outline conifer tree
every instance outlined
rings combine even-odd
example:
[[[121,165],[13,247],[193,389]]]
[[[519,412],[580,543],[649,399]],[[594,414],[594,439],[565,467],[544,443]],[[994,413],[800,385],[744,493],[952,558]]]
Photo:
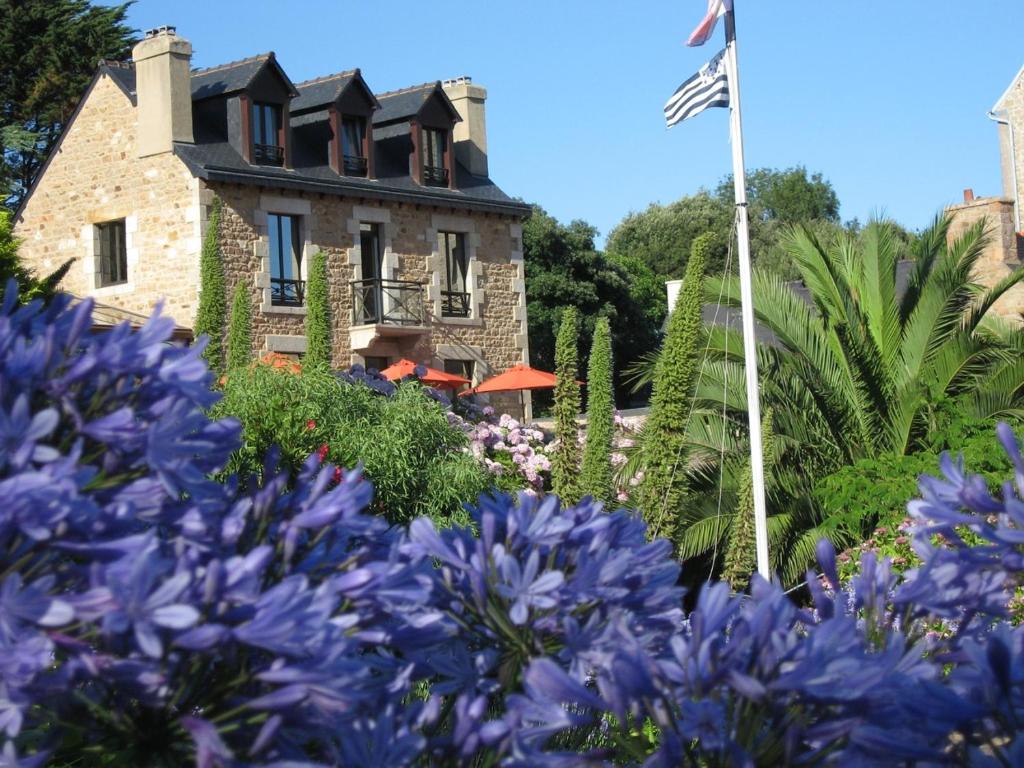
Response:
[[[314,367],[330,368],[332,353],[331,327],[326,256],[323,252],[319,251],[312,256],[306,288],[306,299],[307,311],[305,324],[306,328],[307,350],[304,359],[304,365]]]
[[[731,524],[722,579],[730,584],[735,592],[743,592],[748,587],[751,575],[756,568],[756,551],[752,468],[748,458],[741,482],[739,501]],[[769,476],[773,468],[775,455],[772,422],[772,410],[768,408],[762,418],[763,463],[765,476]]]
[[[651,537],[674,537],[687,490],[686,467],[687,454],[685,437],[699,364],[698,345],[702,329],[703,282],[706,260],[713,238],[707,233],[695,239],[677,302],[670,316],[667,333],[655,367],[650,412],[642,434],[642,460],[644,476],[639,489],[637,505],[648,524],[648,532]]]
[[[566,307],[563,311],[556,341],[555,356],[556,384],[554,394],[555,435],[560,445],[552,460],[552,491],[566,503],[576,503],[580,497],[579,473],[580,469],[580,451],[577,420],[580,408],[580,393],[576,381],[578,373],[578,346],[579,322],[576,307]]]
[[[220,245],[220,226],[222,207],[220,199],[215,197],[212,204],[202,245],[200,260],[200,293],[194,329],[194,335],[196,339],[205,334],[210,338],[203,354],[211,370],[218,375],[223,372],[224,364],[223,338],[226,325],[226,285]]]
[[[252,356],[251,323],[251,307],[249,290],[244,282],[240,282],[235,289],[232,305],[227,344],[227,370],[245,367],[251,362]]]
[[[613,483],[611,461],[615,403],[613,394],[611,333],[608,318],[602,317],[596,320],[587,373],[588,401],[586,437],[580,479],[582,496],[589,495],[598,500],[609,502],[613,499]]]

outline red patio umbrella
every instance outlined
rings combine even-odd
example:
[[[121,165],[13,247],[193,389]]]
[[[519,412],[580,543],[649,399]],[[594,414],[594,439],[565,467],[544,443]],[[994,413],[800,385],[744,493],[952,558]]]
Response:
[[[471,384],[469,379],[425,366],[420,366],[425,369],[425,374],[418,377],[420,381],[426,384],[456,389],[461,386]],[[394,381],[412,375],[419,364],[407,359],[403,359],[381,371],[380,374],[389,380]]]
[[[556,384],[556,378],[555,374],[538,370],[526,365],[520,364],[512,367],[503,373],[497,375],[483,382],[477,386],[460,393],[460,396],[480,393],[514,391],[553,388]]]

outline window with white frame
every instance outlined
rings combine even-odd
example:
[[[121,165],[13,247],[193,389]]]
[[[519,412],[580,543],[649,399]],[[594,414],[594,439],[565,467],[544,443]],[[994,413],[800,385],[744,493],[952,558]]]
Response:
[[[442,301],[442,317],[468,318],[471,314],[469,260],[466,244],[466,237],[465,233],[445,232],[438,232],[438,251],[444,261],[444,273],[442,277],[441,295]]]
[[[96,236],[96,256],[99,267],[98,276],[98,287],[102,287],[124,283],[128,281],[127,265],[126,226],[125,219],[95,224]]]

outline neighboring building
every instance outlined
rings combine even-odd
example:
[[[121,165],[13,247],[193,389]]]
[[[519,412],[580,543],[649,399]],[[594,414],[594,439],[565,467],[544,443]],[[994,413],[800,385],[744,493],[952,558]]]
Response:
[[[998,124],[1003,192],[1001,197],[975,198],[972,189],[965,190],[963,203],[948,207],[947,212],[951,217],[950,238],[956,237],[968,227],[981,219],[985,220],[989,241],[975,272],[976,280],[989,287],[1021,267],[1024,250],[1022,216],[1024,181],[1024,70],[1023,67],[990,111],[989,117]],[[1024,312],[1024,285],[1017,284],[993,306],[993,311],[1006,318],[1020,321]]]
[[[374,95],[358,69],[294,85],[271,53],[205,70],[190,71],[191,45],[170,27],[152,31],[134,48],[132,63],[104,62],[18,213],[15,228],[27,263],[44,273],[71,257],[78,258],[61,287],[129,312],[148,313],[159,300],[180,326],[193,326],[199,290],[199,253],[208,212],[215,195],[223,202],[221,242],[229,294],[241,283],[252,291],[254,352],[304,352],[304,280],[311,255],[318,250],[327,254],[336,367],[357,363],[380,367],[404,357],[481,379],[528,360],[527,331],[521,224],[530,208],[506,196],[488,177],[484,105],[487,91],[465,78]],[[518,410],[518,395],[495,404]]]

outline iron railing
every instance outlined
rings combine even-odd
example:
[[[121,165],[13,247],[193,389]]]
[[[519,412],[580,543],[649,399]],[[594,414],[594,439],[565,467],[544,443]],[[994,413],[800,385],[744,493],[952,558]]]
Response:
[[[271,304],[275,306],[304,306],[304,298],[305,282],[301,280],[278,278],[271,278]]]
[[[345,154],[343,158],[343,165],[346,175],[357,176],[366,176],[368,167],[367,158],[362,156]]]
[[[376,279],[352,281],[353,303],[353,325],[377,324],[396,325],[422,325],[424,321],[423,285],[417,282]]]
[[[449,317],[466,318],[470,316],[470,294],[464,292],[442,291],[442,317]]]
[[[449,173],[448,168],[432,166],[424,166],[423,171],[423,178],[424,184],[432,186],[443,186],[447,187],[449,184]]]
[[[284,150],[283,146],[254,143],[252,153],[253,163],[257,164],[266,165],[282,166],[284,161]]]

